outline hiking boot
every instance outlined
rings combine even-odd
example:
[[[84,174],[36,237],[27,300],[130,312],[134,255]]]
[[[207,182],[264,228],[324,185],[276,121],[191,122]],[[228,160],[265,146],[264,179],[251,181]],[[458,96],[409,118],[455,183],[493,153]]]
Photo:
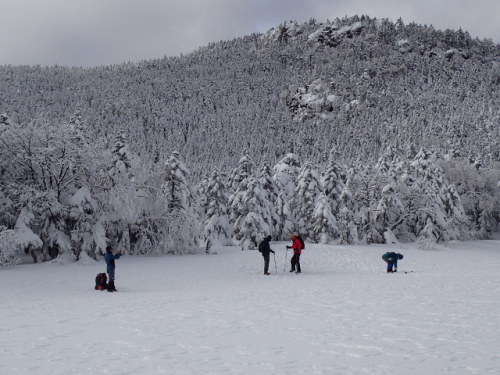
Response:
[[[270,273],[269,272],[265,272],[264,275],[270,275]]]
[[[288,272],[296,272],[294,271],[296,270],[292,269]]]
[[[302,272],[300,271],[295,272],[298,274]]]

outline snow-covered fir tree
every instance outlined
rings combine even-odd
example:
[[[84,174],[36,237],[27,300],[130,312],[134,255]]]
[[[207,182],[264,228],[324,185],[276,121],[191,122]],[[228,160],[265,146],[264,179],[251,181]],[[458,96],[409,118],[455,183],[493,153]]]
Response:
[[[355,219],[358,211],[358,207],[353,195],[351,188],[354,184],[352,182],[355,174],[354,169],[351,168],[347,174],[347,179],[340,197],[340,202],[338,218],[338,226],[340,233],[340,244],[355,244],[359,242],[357,225]]]
[[[259,179],[251,177],[244,180],[243,184],[235,194],[231,207],[231,222],[234,223],[233,228],[234,238],[243,250],[255,249],[260,241],[272,232],[273,226],[271,212],[271,205]]]
[[[278,199],[280,192],[273,178],[272,171],[268,164],[264,164],[260,170],[258,178],[267,197],[266,201],[269,203],[269,207],[267,211],[269,212],[269,218],[265,219],[270,221],[269,222],[272,229],[270,235],[275,239],[279,238],[280,227],[282,227],[282,223],[280,221],[281,216],[277,212],[276,208]]]
[[[306,238],[314,238],[315,236],[313,219],[317,201],[321,192],[322,193],[319,173],[307,162],[301,169],[297,181],[297,186],[292,199],[292,208],[296,222],[297,231]]]
[[[132,162],[132,158],[127,141],[127,137],[124,133],[120,133],[115,136],[113,144],[112,152],[113,158],[112,165],[109,171],[109,175],[110,175],[115,184],[120,184],[123,179],[134,179],[130,172]]]
[[[373,218],[373,226],[380,238],[385,243],[392,243],[397,241],[399,228],[404,222],[406,218],[406,213],[403,205],[394,188],[390,183],[382,189],[382,194],[375,211]]]
[[[420,197],[419,207],[416,214],[416,234],[425,246],[433,245],[431,243],[452,239],[456,239],[453,228],[449,226],[450,224],[445,210],[446,190],[447,186],[442,169],[437,164],[434,155],[428,151],[423,149],[419,151],[412,163],[414,170],[416,179],[413,186],[416,195]]]
[[[301,162],[299,157],[293,153],[288,153],[274,166],[273,171],[274,173],[273,178],[279,190],[283,192],[284,196],[288,199],[292,198],[295,192],[297,181],[301,166]]]
[[[341,195],[344,188],[344,182],[341,177],[346,173],[342,169],[338,163],[339,156],[338,152],[334,148],[330,152],[328,163],[326,167],[323,171],[321,175],[321,183],[324,193],[328,200],[331,206],[331,210],[332,214],[336,217],[339,211]]]
[[[239,159],[237,167],[232,170],[229,176],[229,185],[230,191],[235,192],[240,189],[241,185],[245,185],[244,181],[248,178],[254,175],[255,164],[247,151],[245,151],[242,157]]]
[[[166,161],[164,167],[163,177],[164,181],[163,185],[164,193],[167,199],[168,208],[170,212],[186,211],[191,206],[192,194],[189,182],[189,171],[181,159],[180,154],[175,150]]]
[[[214,171],[208,180],[205,189],[206,210],[205,214],[204,235],[204,239],[205,247],[216,246],[219,244],[223,245],[227,245],[231,244],[232,232],[229,222],[228,203],[228,193],[221,175]]]
[[[277,215],[278,219],[277,223],[279,224],[275,228],[276,232],[276,240],[288,240],[290,235],[294,232],[295,228],[293,213],[288,202],[289,200],[285,196],[283,192],[280,192],[275,203],[275,211]]]
[[[315,242],[325,244],[330,242],[339,238],[339,231],[337,225],[337,220],[331,209],[331,204],[325,193],[320,193],[315,208],[313,219],[314,226],[313,227],[313,232],[314,236],[312,238]]]

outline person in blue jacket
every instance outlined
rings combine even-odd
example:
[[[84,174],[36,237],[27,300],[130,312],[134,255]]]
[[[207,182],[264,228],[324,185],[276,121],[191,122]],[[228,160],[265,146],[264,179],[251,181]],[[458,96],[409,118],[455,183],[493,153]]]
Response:
[[[116,253],[118,254],[113,254],[112,249],[112,248],[109,244],[106,248],[106,253],[104,257],[107,266],[108,280],[108,286],[107,290],[108,292],[112,292],[117,291],[114,284],[115,274],[115,259],[119,259],[121,255],[121,252]]]
[[[397,272],[397,261],[403,259],[403,255],[399,253],[391,252],[386,252],[382,257],[382,258],[387,264],[387,273],[390,273]]]

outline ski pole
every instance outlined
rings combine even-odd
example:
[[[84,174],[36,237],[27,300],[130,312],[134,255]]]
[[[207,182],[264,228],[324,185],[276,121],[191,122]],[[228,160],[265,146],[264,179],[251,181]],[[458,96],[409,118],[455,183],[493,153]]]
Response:
[[[273,255],[275,266],[275,271],[277,274],[277,266],[275,257],[275,253],[273,253]]]
[[[285,259],[284,267],[284,271],[282,272],[286,272],[286,268],[287,254],[288,248],[286,248]]]

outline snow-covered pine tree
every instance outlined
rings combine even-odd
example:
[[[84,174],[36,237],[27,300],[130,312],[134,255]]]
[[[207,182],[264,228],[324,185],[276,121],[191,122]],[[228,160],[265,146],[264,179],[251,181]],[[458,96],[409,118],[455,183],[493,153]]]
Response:
[[[109,174],[111,177],[114,185],[121,183],[123,179],[133,180],[133,176],[129,173],[132,165],[132,158],[127,141],[125,133],[121,132],[115,136],[113,144],[112,152],[113,158],[113,163],[109,171]]]
[[[315,237],[314,226],[314,222],[313,218],[317,201],[321,192],[321,186],[319,173],[312,167],[310,163],[305,163],[301,169],[297,181],[297,186],[293,196],[291,205],[294,216],[296,219],[296,226],[297,230],[303,237],[312,239]]]
[[[35,263],[38,261],[37,253],[42,255],[42,261],[47,258],[48,254],[43,250],[47,248],[39,235],[35,234],[32,228],[37,225],[35,224],[36,218],[30,205],[24,205],[20,213],[15,226],[15,230],[13,242],[15,246],[15,248],[10,247],[10,251],[17,251],[21,250],[30,252]],[[11,246],[12,239],[8,241]],[[50,257],[55,259],[55,255]],[[14,253],[10,254],[15,257]]]
[[[454,186],[462,204],[465,213],[470,224],[469,229],[476,233],[481,238],[490,238],[493,232],[498,231],[500,223],[500,194],[499,173],[493,170],[483,169],[477,169],[464,158],[453,158],[441,163],[448,180],[453,181]]]
[[[274,239],[278,238],[279,229],[282,225],[280,222],[280,217],[277,212],[276,208],[278,199],[280,192],[274,180],[272,175],[272,171],[268,164],[264,164],[260,170],[258,179],[259,179],[262,186],[263,190],[267,196],[267,202],[269,202],[269,223],[273,230],[269,233]]]
[[[378,243],[383,242],[383,240],[373,226],[373,219],[376,212],[376,208],[379,198],[379,187],[385,179],[379,175],[370,167],[365,167],[356,170],[352,169],[349,178],[350,188],[353,194],[352,197],[357,208],[354,212],[354,220],[358,227],[358,232],[359,240],[363,243]]]
[[[331,209],[331,204],[324,193],[320,193],[316,204],[313,219],[314,224],[313,229],[314,237],[313,235],[313,240],[318,243],[326,244],[339,238],[339,231],[337,225],[337,220]]]
[[[444,208],[447,215],[448,226],[450,233],[448,236],[451,239],[469,239],[473,237],[470,223],[465,213],[460,196],[457,191],[454,183],[450,183],[445,190]]]
[[[92,196],[90,190],[87,186],[83,186],[68,200],[69,211],[67,220],[71,228],[71,240],[73,245],[73,249],[76,259],[79,259],[82,252],[94,259],[106,249],[106,240],[105,231],[102,224],[99,220],[99,209],[98,202]]]
[[[295,227],[294,222],[293,215],[292,211],[288,202],[288,198],[286,198],[284,192],[280,191],[277,198],[275,205],[275,209],[278,219],[278,226],[275,228],[276,232],[276,240],[288,240],[290,235],[294,232]]]
[[[230,223],[233,227],[235,223],[232,218],[238,217],[238,214],[234,215],[231,211],[233,208],[233,204],[239,192],[246,191],[248,183],[249,178],[254,176],[255,163],[249,155],[246,150],[243,155],[239,160],[237,167],[231,170],[228,180],[229,195],[228,206],[230,210]]]
[[[245,151],[240,159],[239,159],[237,167],[233,169],[230,173],[229,178],[229,188],[232,193],[238,191],[241,185],[244,184],[244,180],[251,176],[255,175],[254,174],[255,163],[254,162],[247,151]]]
[[[195,252],[202,233],[200,226],[200,220],[196,215],[193,205],[193,195],[188,180],[190,175],[189,171],[181,159],[180,154],[175,150],[167,160],[164,167],[162,189],[166,200],[168,216],[166,234],[163,244],[168,251],[174,253],[191,252]]]
[[[342,177],[345,173],[336,161],[340,158],[338,153],[334,148],[330,152],[330,156],[326,167],[323,171],[321,175],[321,182],[323,191],[329,202],[331,206],[331,211],[334,216],[337,217],[340,205],[341,195],[344,188],[344,184]]]
[[[375,166],[375,171],[379,174],[384,175],[390,178],[392,182],[396,182],[398,180],[398,176],[400,176],[403,169],[403,163],[400,150],[392,146],[388,146],[384,151],[383,155],[379,158]]]
[[[285,199],[290,199],[294,196],[298,176],[301,168],[301,163],[300,159],[296,154],[292,153],[288,153],[274,166],[273,171],[274,173],[273,178],[279,190],[283,192]]]
[[[222,176],[214,171],[208,180],[205,189],[205,199],[207,203],[205,215],[204,238],[205,246],[206,248],[209,241],[214,246],[220,245],[231,245],[232,230],[229,224],[228,209],[228,194]]]
[[[392,185],[388,183],[382,190],[382,196],[378,203],[376,210],[373,217],[373,226],[384,243],[392,243],[396,242],[398,235],[397,228],[406,220],[406,215],[403,204],[401,201]]]
[[[358,211],[358,207],[350,187],[353,185],[352,180],[355,174],[354,169],[351,168],[347,174],[347,179],[340,197],[340,201],[338,222],[338,226],[340,233],[340,244],[358,244],[358,234],[357,225],[355,221],[355,218]]]
[[[261,183],[257,178],[250,177],[245,179],[237,192],[235,193],[231,208],[231,216],[230,221],[235,224],[233,226],[234,238],[242,248],[242,250],[255,249],[260,241],[272,232],[272,223],[270,211],[271,205]]]
[[[168,203],[167,203],[169,212],[186,212],[191,205],[192,193],[188,180],[190,175],[189,171],[181,159],[180,154],[176,151],[174,151],[167,160],[164,165],[163,178],[164,181],[163,188]]]
[[[445,208],[446,194],[446,181],[442,170],[437,164],[434,155],[428,151],[423,149],[418,152],[412,164],[416,179],[413,187],[420,200],[416,214],[416,234],[420,239],[421,245],[425,247],[432,246],[433,243],[454,239],[453,230],[449,225],[450,223],[447,216]]]

